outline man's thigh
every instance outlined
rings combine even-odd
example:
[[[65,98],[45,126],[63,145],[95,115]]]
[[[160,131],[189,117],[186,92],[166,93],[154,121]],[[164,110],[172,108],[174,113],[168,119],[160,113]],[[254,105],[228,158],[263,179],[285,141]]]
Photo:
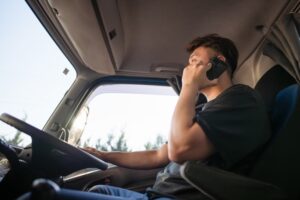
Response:
[[[117,197],[122,197],[125,199],[129,198],[127,199],[142,200],[148,200],[148,197],[144,194],[143,194],[129,190],[117,187],[104,185],[99,185],[92,187],[89,191],[89,192],[93,192],[103,194],[112,196]]]

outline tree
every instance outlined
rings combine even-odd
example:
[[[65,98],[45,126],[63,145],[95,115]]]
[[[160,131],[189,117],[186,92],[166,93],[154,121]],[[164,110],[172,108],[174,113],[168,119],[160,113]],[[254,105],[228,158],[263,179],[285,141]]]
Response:
[[[159,133],[159,135],[157,135],[155,143],[147,142],[144,146],[146,150],[150,150],[157,149],[162,145],[164,144],[164,140],[163,135],[162,137]]]
[[[84,142],[83,146],[84,148],[90,146],[90,138],[89,138],[85,141]],[[81,146],[81,140],[79,140],[79,146]]]
[[[21,144],[23,140],[22,136],[22,132],[18,130],[17,131],[13,138],[9,139],[5,138],[4,136],[0,136],[2,140],[11,145],[20,146],[20,144]],[[26,122],[28,116],[25,112],[25,116],[21,119]]]
[[[128,149],[127,143],[125,137],[125,132],[124,130],[120,130],[121,133],[117,139],[115,139],[115,135],[113,134],[109,134],[107,139],[106,142],[102,143],[102,140],[100,139],[97,140],[95,144],[96,145],[91,145],[90,142],[90,138],[85,141],[83,145],[83,147],[85,147],[92,146],[98,150],[103,151],[132,151]],[[82,142],[79,142],[79,146],[81,146],[80,143]]]
[[[125,134],[124,130],[121,130],[121,134],[118,139],[114,144],[111,143],[113,139],[113,137],[110,137],[110,139],[107,143],[110,147],[112,151],[131,151],[129,150],[128,149],[127,143],[125,139]],[[113,136],[112,134],[111,136]]]
[[[95,148],[98,150],[104,151],[108,151],[108,148],[106,144],[101,144],[101,139],[98,139],[95,145]]]
[[[22,132],[18,131],[17,132],[13,138],[5,141],[7,142],[7,143],[12,145],[19,146],[20,144],[23,140],[22,136],[21,138],[21,133]]]

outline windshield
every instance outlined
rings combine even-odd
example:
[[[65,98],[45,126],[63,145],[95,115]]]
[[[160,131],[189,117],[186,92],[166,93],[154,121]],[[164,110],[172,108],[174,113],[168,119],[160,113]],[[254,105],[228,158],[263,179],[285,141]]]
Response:
[[[14,0],[0,1],[0,28],[1,32],[0,45],[0,113],[8,113],[31,124],[36,127],[42,129],[57,105],[76,78],[76,73],[73,67],[66,58],[37,19],[25,1]],[[1,121],[0,128],[0,138],[9,141],[15,145],[26,146],[31,141],[21,136],[16,130],[6,126]]]

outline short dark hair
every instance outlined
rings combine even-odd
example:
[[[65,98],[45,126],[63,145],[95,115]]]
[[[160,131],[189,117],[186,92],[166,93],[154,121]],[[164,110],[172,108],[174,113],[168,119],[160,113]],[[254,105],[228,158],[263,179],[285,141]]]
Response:
[[[187,52],[191,53],[196,49],[199,47],[208,47],[223,55],[226,59],[226,61],[229,65],[231,69],[232,74],[235,70],[237,66],[238,58],[238,51],[234,43],[230,39],[221,37],[217,34],[211,34],[204,36],[195,38],[194,40],[190,42],[187,48]]]

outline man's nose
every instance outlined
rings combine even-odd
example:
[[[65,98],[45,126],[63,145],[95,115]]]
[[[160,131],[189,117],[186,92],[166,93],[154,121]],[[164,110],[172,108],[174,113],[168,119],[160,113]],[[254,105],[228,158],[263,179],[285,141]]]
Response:
[[[190,64],[195,64],[199,63],[199,58],[198,58],[194,56],[190,58],[189,61]]]
[[[203,63],[203,61],[198,57],[192,57],[191,59],[190,57],[189,64],[192,65],[202,65]]]

